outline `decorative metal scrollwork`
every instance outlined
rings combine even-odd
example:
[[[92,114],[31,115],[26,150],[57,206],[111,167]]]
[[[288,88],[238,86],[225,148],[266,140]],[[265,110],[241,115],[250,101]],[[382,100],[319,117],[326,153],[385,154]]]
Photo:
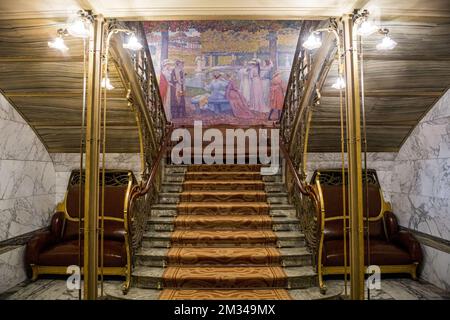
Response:
[[[319,180],[321,184],[328,185],[343,185],[342,173],[342,169],[334,169],[330,170],[320,170]],[[367,184],[372,185],[379,187],[379,182],[376,171],[373,169],[367,169],[367,175],[363,172],[362,176],[364,185],[367,181]],[[345,175],[344,180],[348,182],[347,171],[345,169]],[[313,175],[312,179],[313,181],[317,175]]]
[[[129,183],[128,171],[110,170],[105,170],[105,186],[125,186]],[[69,186],[75,186],[80,184],[80,183],[84,184],[85,180],[84,169],[81,176],[79,170],[73,170],[69,179]],[[102,186],[103,181],[102,177],[102,173],[100,173],[99,185]]]

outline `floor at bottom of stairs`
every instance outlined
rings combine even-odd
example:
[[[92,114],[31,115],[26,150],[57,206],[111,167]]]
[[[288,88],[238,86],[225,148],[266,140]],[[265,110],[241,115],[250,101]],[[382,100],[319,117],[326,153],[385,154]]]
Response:
[[[450,293],[439,288],[422,280],[416,281],[406,278],[399,279],[388,279],[382,280],[382,286],[380,290],[371,290],[371,299],[378,300],[450,300]],[[60,279],[40,279],[34,282],[26,281],[8,290],[0,295],[0,300],[78,300],[78,291],[74,290],[68,290],[66,284],[66,280]],[[132,288],[125,299],[153,300],[159,297],[161,290],[155,290]],[[114,299],[124,298],[120,290],[121,281],[109,280],[104,283],[104,291],[107,298]],[[290,294],[294,299],[303,300],[318,299],[321,294],[307,289],[302,289],[298,290],[289,290]],[[344,280],[331,280],[326,281],[327,287],[337,295],[343,291],[344,284]]]

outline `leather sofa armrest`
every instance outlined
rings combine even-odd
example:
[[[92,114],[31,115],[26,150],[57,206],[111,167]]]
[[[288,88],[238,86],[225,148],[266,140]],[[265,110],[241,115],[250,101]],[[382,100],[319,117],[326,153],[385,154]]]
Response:
[[[414,262],[421,263],[422,261],[422,252],[420,244],[410,232],[404,231],[400,231],[391,237],[391,242],[399,246],[408,251],[411,257]]]
[[[397,219],[394,213],[390,212],[391,211],[386,211],[384,214],[384,219],[386,234],[388,240],[389,240],[399,232],[399,228]]]
[[[29,240],[26,246],[25,260],[27,265],[36,264],[38,260],[39,254],[47,247],[61,240],[64,224],[64,212],[57,212],[53,215],[49,229],[39,233]]]
[[[57,211],[53,216],[51,221],[50,230],[53,235],[54,235],[56,240],[60,240],[62,238],[64,226],[65,218],[65,213],[60,211]]]
[[[39,233],[29,240],[26,246],[25,261],[27,265],[33,264],[37,264],[39,255],[45,248],[54,243],[56,243],[56,238],[53,233],[49,229]]]

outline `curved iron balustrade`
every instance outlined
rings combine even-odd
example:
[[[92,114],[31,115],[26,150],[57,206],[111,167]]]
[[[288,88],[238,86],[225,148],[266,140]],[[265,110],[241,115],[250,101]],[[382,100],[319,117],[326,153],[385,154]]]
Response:
[[[135,36],[143,43],[143,50],[132,52],[127,51],[122,48],[122,43],[116,42],[111,45],[111,53],[115,61],[120,61],[119,73],[123,83],[129,83],[127,98],[129,105],[135,112],[139,132],[141,155],[141,182],[132,187],[128,197],[127,216],[129,225],[127,230],[130,234],[129,251],[133,260],[137,249],[140,247],[145,229],[146,222],[151,206],[155,201],[160,189],[163,158],[170,138],[171,124],[167,121],[154,69],[143,26],[141,22],[128,22],[119,27],[134,31]],[[128,291],[130,284],[129,282],[122,287],[125,295]],[[132,265],[129,265],[128,274],[132,273]],[[109,28],[117,27],[117,22]]]
[[[301,229],[305,236],[306,245],[312,256],[312,261],[315,268],[319,269],[317,254],[319,247],[321,215],[324,209],[319,177],[310,183],[306,181],[306,168],[308,144],[312,115],[315,107],[320,104],[320,91],[334,57],[336,48],[333,44],[331,36],[327,36],[322,47],[314,55],[309,51],[304,49],[301,43],[313,29],[317,28],[317,22],[305,21],[302,26],[298,41],[284,103],[283,111],[280,123],[281,132],[280,137],[281,151],[286,162],[285,179],[290,201],[295,206]],[[326,289],[323,283],[319,283],[322,294]]]

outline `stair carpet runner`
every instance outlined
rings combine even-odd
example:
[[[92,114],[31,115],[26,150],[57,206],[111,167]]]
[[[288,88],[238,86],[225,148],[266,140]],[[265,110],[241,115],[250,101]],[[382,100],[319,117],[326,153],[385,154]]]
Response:
[[[265,184],[261,177],[259,165],[193,165],[188,167],[177,207],[177,215],[174,221],[174,229],[170,237],[170,245],[166,260],[167,265],[162,276],[162,291],[158,299],[292,299],[286,288],[289,286],[287,276],[283,268],[280,251],[277,247],[277,235],[272,229],[273,223],[265,189]]]

